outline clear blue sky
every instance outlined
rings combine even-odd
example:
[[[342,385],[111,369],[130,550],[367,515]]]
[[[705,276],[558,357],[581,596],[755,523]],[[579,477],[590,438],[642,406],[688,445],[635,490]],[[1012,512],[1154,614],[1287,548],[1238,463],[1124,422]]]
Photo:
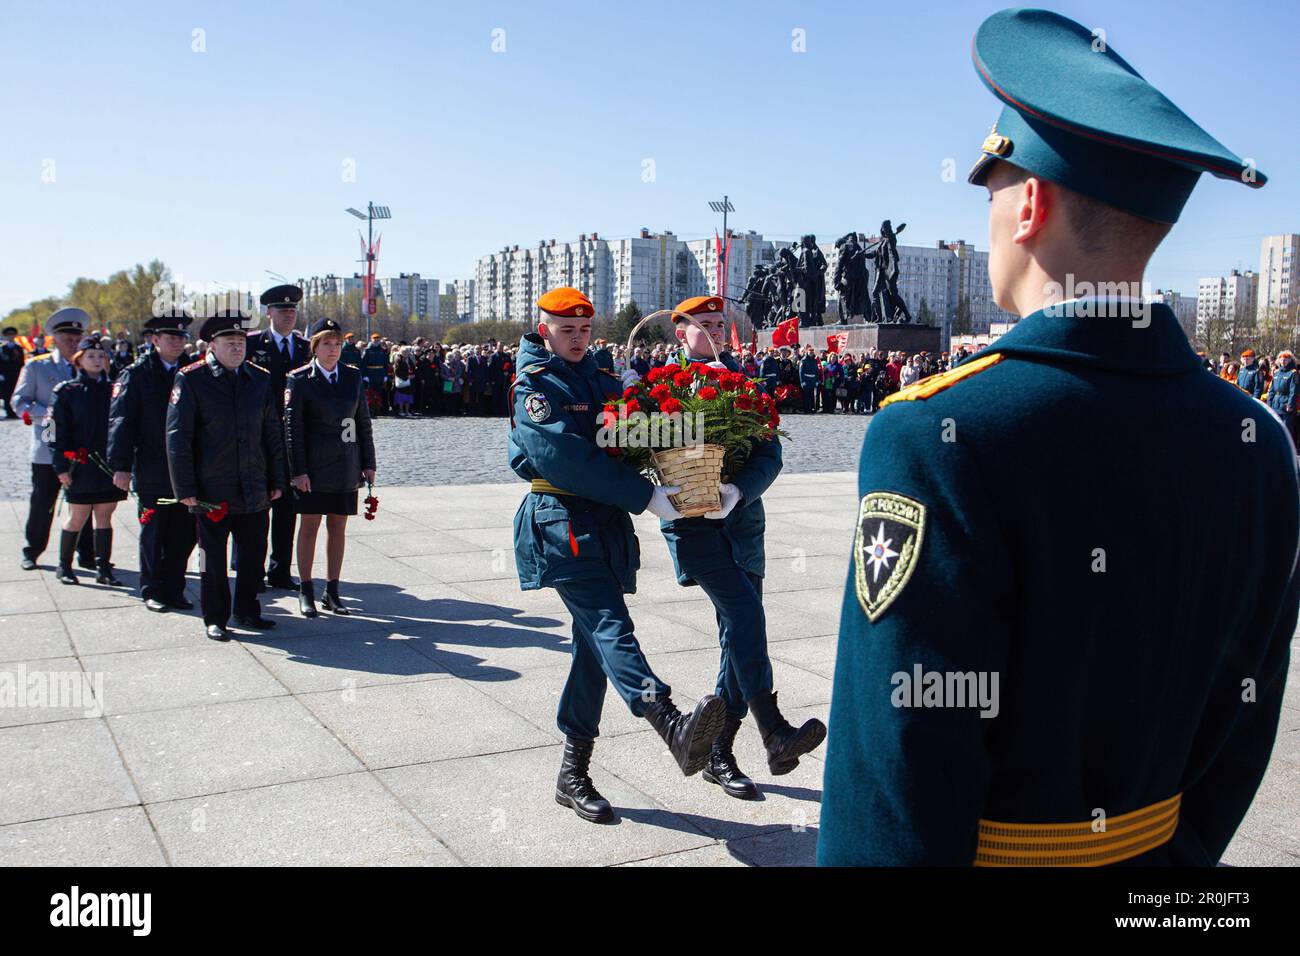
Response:
[[[0,312],[149,258],[160,257],[188,280],[265,284],[267,269],[289,276],[353,271],[360,251],[355,223],[342,209],[372,200],[392,206],[395,218],[385,226],[380,272],[416,271],[444,279],[471,276],[475,259],[502,246],[594,231],[613,238],[666,227],[685,237],[710,234],[717,223],[706,202],[729,192],[738,210],[732,225],[786,238],[810,231],[827,241],[853,228],[871,232],[885,217],[908,223],[904,242],[963,238],[987,249],[985,194],[963,181],[999,108],[969,65],[970,37],[997,2],[729,2],[439,2],[10,3],[0,35],[0,105],[7,133],[0,155]],[[1294,71],[1300,14],[1293,0],[1264,0],[1240,15],[1216,2],[1097,2],[1048,4],[1090,26],[1104,28],[1113,47],[1221,141],[1271,175],[1263,191],[1205,177],[1147,277],[1156,285],[1193,293],[1198,276],[1257,266],[1260,235],[1300,230]],[[806,53],[791,52],[794,29],[806,30]],[[205,30],[206,53],[192,53],[194,29]],[[956,163],[957,182],[940,178],[945,158]],[[655,181],[641,179],[645,159],[655,161]],[[342,180],[348,159],[356,161],[356,182]],[[497,28],[504,30],[505,52],[491,50]],[[41,181],[45,161],[54,160],[54,182]]]

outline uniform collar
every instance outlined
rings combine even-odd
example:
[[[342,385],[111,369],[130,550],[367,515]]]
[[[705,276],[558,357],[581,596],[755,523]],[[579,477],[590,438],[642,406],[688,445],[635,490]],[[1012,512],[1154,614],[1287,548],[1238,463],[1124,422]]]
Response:
[[[205,357],[205,361],[209,370],[213,377],[220,377],[228,370],[220,364],[213,353],[210,350]],[[241,363],[234,372],[235,376],[246,372],[245,364]]]
[[[317,359],[313,358],[310,364],[311,370],[310,375],[317,376],[328,379],[332,375],[336,377],[340,375],[342,366],[342,361],[337,364],[332,372],[326,371],[319,363]]]
[[[1143,303],[1144,315],[1134,313],[1135,300],[1075,299],[1044,308],[1023,318],[987,351],[1009,355],[1023,355],[1147,375],[1176,375],[1200,368],[1200,364],[1171,308],[1161,303]],[[1124,306],[1116,317],[1113,307],[1117,304]]]
[[[568,369],[587,376],[598,370],[592,353],[587,351],[579,362],[570,362],[546,349],[544,342],[536,332],[526,333],[521,339],[518,360],[519,368],[524,369],[544,365],[553,370]]]

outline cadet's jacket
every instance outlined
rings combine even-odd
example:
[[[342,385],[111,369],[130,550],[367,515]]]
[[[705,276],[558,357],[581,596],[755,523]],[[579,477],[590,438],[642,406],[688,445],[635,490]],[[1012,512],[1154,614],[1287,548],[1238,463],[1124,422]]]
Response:
[[[92,378],[80,370],[76,377],[55,386],[48,416],[50,427],[38,428],[38,432],[46,435],[55,474],[72,471],[72,484],[67,491],[78,496],[116,492],[111,477],[88,456],[96,456],[102,461],[105,455],[108,433],[109,409],[112,384],[107,372],[97,378]],[[75,465],[64,456],[68,451],[75,454],[84,449],[89,459]]]
[[[618,376],[598,369],[589,353],[579,363],[570,363],[546,350],[540,337],[531,332],[522,337],[517,357],[519,372],[511,391],[512,414],[508,447],[511,469],[534,485],[515,515],[514,528],[516,561],[522,590],[530,590],[579,579],[615,577],[625,592],[634,592],[640,549],[629,515],[643,512],[653,495],[653,484],[597,444],[598,427],[604,403],[618,397],[622,390]]]
[[[336,366],[337,382],[332,386],[323,372],[313,362],[292,372],[287,379],[285,443],[291,477],[308,475],[313,492],[340,493],[355,491],[363,481],[362,472],[377,467],[371,422],[360,371],[341,362]]]
[[[799,383],[802,389],[815,388],[819,380],[818,362],[815,356],[805,355],[799,362]]]
[[[107,452],[108,460],[114,471],[128,471],[133,473],[135,491],[146,498],[173,497],[166,450],[166,421],[170,395],[180,364],[168,371],[154,349],[122,371],[113,385]]]
[[[779,360],[770,355],[764,358],[760,366],[760,375],[764,380],[765,385],[769,392],[775,396],[775,390],[779,382],[781,367]]]
[[[248,333],[246,360],[270,373],[271,388],[278,414],[283,415],[285,386],[289,372],[311,361],[310,343],[294,330],[288,337],[288,350],[290,354],[287,361],[276,343],[272,330],[268,328],[258,332]]]
[[[1293,367],[1288,369],[1279,369],[1274,375],[1270,387],[1268,403],[1272,409],[1282,415],[1286,415],[1295,411],[1297,395],[1297,370]]]
[[[736,475],[723,475],[723,480],[735,485],[741,492],[742,498],[728,516],[722,520],[699,517],[686,518],[660,523],[671,555],[679,584],[694,585],[693,575],[733,564],[755,575],[763,576],[765,572],[765,551],[764,547],[765,517],[761,496],[774,481],[782,469],[782,452],[779,439],[755,441],[748,459]],[[731,372],[741,371],[740,365],[729,352],[723,352],[720,360]]]
[[[232,372],[219,364],[211,353],[203,360],[185,367],[177,374],[171,394],[166,423],[168,460],[175,498],[195,497],[213,506],[228,502],[230,513],[254,513],[270,507],[269,491],[285,491],[287,470],[278,401],[271,391],[269,372],[248,361]]]
[[[370,345],[364,351],[362,357],[362,371],[368,388],[375,390],[381,390],[384,385],[388,369],[388,354],[382,346],[376,345]]]
[[[1202,370],[1170,308],[1153,304],[1149,326],[1135,328],[1131,318],[1075,318],[1072,304],[1022,318],[1000,341],[955,369],[898,393],[877,415],[862,447],[855,546],[845,591],[833,691],[818,854],[823,864],[935,864],[1079,862],[1120,862],[1132,851],[1134,863],[1211,865],[1219,860],[1251,802],[1273,749],[1300,593],[1296,564],[1300,508],[1294,453],[1284,428],[1256,402]],[[1068,839],[1039,853],[1020,824],[1055,824]],[[1224,489],[1232,489],[1231,521],[1213,521],[1224,512]]]
[[[41,424],[51,406],[55,386],[74,377],[76,370],[70,362],[63,361],[57,352],[49,352],[32,358],[23,365],[10,403],[18,414],[28,413],[33,423],[31,439],[30,461],[34,464],[51,464],[50,450],[42,436]]]
[[[1261,398],[1264,383],[1258,366],[1242,367],[1237,376],[1237,387],[1256,398]]]

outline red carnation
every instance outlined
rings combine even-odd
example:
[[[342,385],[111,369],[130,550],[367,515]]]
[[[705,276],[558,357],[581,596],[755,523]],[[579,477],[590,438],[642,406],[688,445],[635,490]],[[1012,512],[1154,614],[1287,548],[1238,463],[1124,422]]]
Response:
[[[207,512],[205,516],[214,523],[218,523],[225,518],[229,511],[229,503],[224,501],[217,506]]]
[[[754,409],[754,400],[750,396],[741,394],[735,400],[735,407],[739,410],[750,411]]]
[[[140,525],[149,525],[155,514],[155,509],[147,508],[142,510],[139,516]]]
[[[671,389],[668,385],[660,383],[654,386],[650,391],[650,396],[657,401],[661,402],[672,397]]]
[[[659,382],[665,375],[665,367],[655,367],[650,369],[645,378],[648,383],[653,384]]]
[[[717,398],[719,394],[718,389],[712,386],[705,386],[700,389],[698,394],[700,398],[707,400],[713,400]]]
[[[32,419],[31,415],[29,411],[23,411],[22,418],[23,424],[28,426],[32,425]]]
[[[623,399],[633,399],[638,393],[638,389],[634,386],[630,386],[625,389],[622,395]]]
[[[668,398],[661,403],[661,410],[666,413],[673,414],[681,411],[682,407],[681,403],[678,399],[672,398]]]
[[[88,451],[85,447],[77,449],[75,460],[78,463],[86,463],[88,459]]]
[[[636,399],[631,399],[625,403],[624,408],[626,409],[627,415],[641,411],[639,403]]]
[[[611,402],[606,404],[602,407],[605,412],[617,412],[617,406]]]
[[[365,520],[375,520],[375,516],[374,513],[367,511],[364,515]]]
[[[692,362],[689,366],[689,370],[694,374],[698,376],[703,376],[707,374],[707,365],[700,362]]]
[[[693,384],[694,376],[688,371],[679,371],[673,377],[673,384],[682,387],[689,387]]]
[[[76,452],[69,450],[64,452],[63,453],[63,457],[68,460],[75,462],[76,460]]]
[[[728,372],[721,375],[718,380],[721,388],[727,391],[734,391],[743,386],[745,378],[742,374],[733,372]]]
[[[702,370],[704,377],[712,381],[718,381],[724,372],[725,371],[712,366],[705,366]]]
[[[617,424],[617,413],[612,410],[608,407],[602,412],[602,425],[606,428],[615,428]]]

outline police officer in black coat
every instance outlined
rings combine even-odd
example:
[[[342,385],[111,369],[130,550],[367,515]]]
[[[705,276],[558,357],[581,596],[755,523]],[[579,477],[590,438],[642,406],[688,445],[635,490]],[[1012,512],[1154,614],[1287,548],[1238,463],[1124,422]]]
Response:
[[[185,596],[185,572],[196,543],[195,517],[180,503],[162,503],[159,499],[174,499],[166,451],[166,422],[170,396],[179,367],[188,363],[184,354],[191,317],[178,307],[170,314],[151,318],[143,327],[152,347],[142,351],[140,358],[121,372],[113,387],[107,455],[116,487],[128,492],[134,479],[140,522],[139,549],[141,597],[149,611],[191,610],[194,606]]]
[[[74,377],[55,386],[48,416],[42,430],[50,452],[53,470],[62,486],[69,509],[61,535],[57,576],[61,583],[75,585],[79,583],[71,566],[78,539],[93,514],[93,539],[97,584],[120,585],[112,572],[112,515],[117,503],[127,497],[126,493],[116,488],[104,462],[107,441],[111,384],[109,355],[99,335],[83,338],[72,360],[77,372]]]
[[[245,314],[226,310],[204,322],[199,335],[210,344],[206,358],[183,368],[176,376],[167,413],[166,438],[169,469],[175,496],[196,515],[201,575],[201,601],[207,637],[219,641],[229,640],[226,628],[232,610],[226,563],[226,541],[232,535],[241,552],[235,587],[234,620],[237,625],[258,630],[272,628],[275,622],[262,618],[258,594],[266,546],[270,504],[284,494],[287,473],[278,397],[272,392],[270,372],[244,359],[248,340],[244,330]]]
[[[0,335],[0,399],[3,403],[6,418],[12,419],[19,417],[11,405],[11,398],[25,359],[23,348],[15,340],[18,330],[14,327],[6,327]]]
[[[286,391],[286,450],[295,508],[301,519],[297,543],[297,556],[300,579],[300,612],[306,617],[317,617],[312,572],[317,535],[323,515],[327,526],[327,586],[322,605],[337,615],[351,613],[342,603],[338,591],[344,549],[347,518],[357,513],[358,486],[375,479],[376,461],[371,422],[360,370],[340,362],[344,335],[338,322],[325,317],[312,325],[310,343],[313,360],[288,375]]]
[[[268,371],[278,416],[283,420],[285,384],[289,373],[311,361],[307,340],[296,331],[297,307],[303,296],[303,289],[293,285],[280,285],[266,290],[259,300],[268,312],[269,328],[248,334],[247,360]],[[266,584],[273,588],[292,590],[297,587],[290,574],[295,528],[295,513],[293,501],[286,494],[271,506],[269,563],[266,573]],[[232,565],[237,565],[238,545]]]

